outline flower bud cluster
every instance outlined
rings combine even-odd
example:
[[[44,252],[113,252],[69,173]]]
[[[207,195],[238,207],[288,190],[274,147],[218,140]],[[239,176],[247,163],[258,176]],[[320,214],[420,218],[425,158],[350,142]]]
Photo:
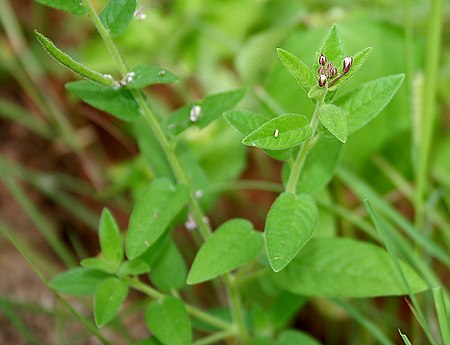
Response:
[[[318,83],[319,87],[324,87],[329,81],[329,86],[331,86],[344,75],[349,71],[352,65],[353,61],[352,57],[348,56],[344,58],[343,63],[342,73],[338,75],[338,70],[330,60],[327,64],[327,59],[325,55],[321,53],[319,58],[318,79]]]

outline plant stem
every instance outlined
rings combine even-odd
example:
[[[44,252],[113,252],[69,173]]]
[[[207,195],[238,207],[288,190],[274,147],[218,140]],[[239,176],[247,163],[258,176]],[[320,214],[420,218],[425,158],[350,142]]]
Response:
[[[236,333],[234,327],[230,324],[199,309],[186,303],[185,304],[186,310],[194,317],[207,323],[211,325],[230,332]],[[153,288],[137,279],[130,278],[126,278],[129,286],[155,299],[160,299],[166,296],[166,295]]]
[[[223,332],[218,332],[211,335],[203,338],[197,341],[193,342],[193,345],[200,345],[217,344],[218,341],[228,338],[233,335],[233,332],[229,331],[221,331]]]
[[[139,106],[143,115],[157,139],[168,160],[172,170],[178,182],[182,184],[186,184],[190,189],[189,199],[188,204],[195,219],[199,230],[204,240],[208,239],[211,235],[212,231],[209,225],[206,221],[202,210],[187,176],[175,152],[167,138],[156,117],[145,100],[141,91],[137,90],[130,90]],[[128,69],[111,37],[92,6],[89,0],[83,0],[83,3],[87,9],[88,14],[96,27],[104,42],[111,54],[123,78],[127,75]],[[240,298],[238,292],[233,290],[229,280],[225,278],[224,281],[228,296],[231,298],[230,305],[235,321],[239,323],[239,320],[243,320],[243,310],[241,309]],[[248,338],[245,325],[243,327],[239,327],[239,337],[244,341]]]
[[[416,170],[416,178],[415,211],[416,211],[415,220],[416,228],[423,229],[425,215],[424,208],[428,171],[428,167],[433,136],[433,129],[436,116],[436,98],[438,81],[439,63],[441,42],[443,11],[443,0],[433,0],[431,3],[431,12],[429,16],[428,23],[425,74],[425,81],[423,105],[421,127],[418,166]]]
[[[311,148],[310,144],[316,133],[319,122],[319,115],[318,115],[320,107],[324,104],[325,95],[317,99],[316,107],[309,125],[312,129],[312,133],[310,137],[304,141],[297,156],[297,157],[292,166],[288,181],[286,187],[286,192],[295,194],[296,193],[298,181],[307,156]]]

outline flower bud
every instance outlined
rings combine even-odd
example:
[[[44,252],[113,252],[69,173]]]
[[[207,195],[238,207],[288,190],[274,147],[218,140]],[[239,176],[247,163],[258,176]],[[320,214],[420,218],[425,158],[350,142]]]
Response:
[[[327,60],[325,55],[322,52],[319,58],[319,64],[323,66],[325,66]]]
[[[330,73],[330,77],[333,77],[337,75],[338,73],[338,71],[336,67],[334,66],[332,66],[332,67],[329,73]]]
[[[326,74],[327,72],[327,70],[325,66],[320,65],[317,72],[318,72],[319,76],[321,74]]]
[[[327,79],[327,76],[325,74],[321,74],[320,76],[319,74],[318,83],[319,87],[324,87],[326,83]]]
[[[347,57],[344,58],[343,63],[343,73],[347,73],[350,69],[352,65],[353,60],[352,57],[347,56]]]

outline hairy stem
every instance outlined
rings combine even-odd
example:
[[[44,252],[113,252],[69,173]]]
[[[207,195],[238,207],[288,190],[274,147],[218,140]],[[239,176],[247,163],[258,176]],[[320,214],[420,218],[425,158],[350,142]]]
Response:
[[[302,143],[301,147],[296,159],[293,164],[291,170],[288,181],[286,187],[286,192],[295,194],[296,193],[298,181],[307,156],[311,148],[310,144],[316,133],[319,122],[319,110],[324,103],[325,94],[321,97],[317,100],[316,107],[310,122],[310,126],[313,130],[311,136]]]
[[[205,218],[204,214],[198,201],[194,194],[194,191],[186,174],[172,146],[165,135],[156,117],[145,100],[140,90],[131,90],[134,97],[140,108],[142,113],[151,129],[155,135],[169,162],[172,170],[179,184],[187,184],[190,188],[190,192],[188,204],[202,236],[205,241],[213,233]],[[92,21],[96,27],[104,42],[111,54],[122,76],[126,76],[129,71],[119,52],[117,47],[92,6],[89,0],[82,0]],[[237,291],[233,291],[229,278],[225,277],[224,282],[230,301],[230,305],[235,321],[239,324],[239,320],[244,320],[243,313],[240,302],[240,297]],[[245,323],[239,326],[239,336],[242,341],[246,342],[247,334]]]

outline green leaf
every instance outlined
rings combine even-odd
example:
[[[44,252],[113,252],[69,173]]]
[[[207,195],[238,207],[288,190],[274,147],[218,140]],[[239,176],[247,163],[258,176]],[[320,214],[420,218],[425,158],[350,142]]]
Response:
[[[271,326],[275,329],[282,329],[291,323],[294,318],[305,304],[308,300],[308,298],[287,292],[282,291],[279,295],[273,302],[270,307],[268,314]]]
[[[109,2],[100,15],[100,19],[105,27],[109,32],[112,37],[116,37],[123,33],[126,30],[134,15],[134,12],[136,8],[136,0],[110,0]]]
[[[320,98],[324,96],[327,90],[326,87],[319,87],[319,86],[316,82],[316,84],[312,86],[312,87],[308,92],[308,97],[312,99],[316,99]]]
[[[369,47],[360,51],[354,55],[352,56],[353,62],[352,60],[352,65],[349,71],[328,89],[331,91],[335,90],[342,85],[354,75],[356,74],[358,70],[362,67],[370,54],[373,48]]]
[[[271,118],[263,115],[243,110],[232,110],[224,113],[224,117],[230,125],[246,136],[271,119]],[[280,160],[285,160],[290,158],[291,154],[292,148],[282,150],[264,150],[267,154],[273,158]]]
[[[363,127],[377,116],[391,100],[398,90],[404,79],[404,74],[394,75],[377,79],[361,85],[348,93],[336,99],[333,103],[347,112],[348,135],[352,134]]]
[[[319,117],[320,121],[328,131],[340,141],[344,144],[347,140],[348,131],[347,124],[347,115],[345,111],[338,107],[332,104],[326,104],[319,109]]]
[[[102,280],[111,276],[104,272],[97,270],[87,268],[77,267],[64,272],[53,279],[49,284],[52,289],[58,292],[66,294],[79,296],[92,294],[97,284]]]
[[[328,184],[332,177],[340,155],[341,150],[343,146],[340,142],[333,138],[327,138],[322,134],[321,134],[317,143],[313,146],[306,159],[299,180],[297,187],[297,194],[306,193],[314,193],[321,190]],[[287,182],[288,174],[286,175],[286,180]],[[285,166],[288,167],[287,163]],[[289,169],[287,173],[291,170]]]
[[[80,265],[84,267],[101,271],[109,273],[115,273],[117,268],[117,267],[114,266],[109,262],[97,257],[91,257],[93,258],[89,258],[83,259],[80,263]]]
[[[163,344],[178,345],[190,345],[192,336],[190,320],[184,305],[178,298],[167,296],[160,300],[151,302],[147,308],[145,314],[145,320],[147,325],[150,330]]]
[[[271,118],[260,114],[244,110],[231,110],[224,113],[223,115],[227,122],[233,127],[241,133],[246,136],[270,120]]]
[[[151,85],[160,84],[173,83],[178,81],[178,77],[166,70],[160,68],[156,66],[148,65],[140,65],[135,67],[131,70],[130,75],[132,75],[132,82],[127,83],[126,87],[130,89],[137,89],[144,88]]]
[[[129,90],[122,89],[116,90],[112,88],[104,87],[88,81],[69,82],[65,85],[67,90],[80,98],[85,102],[94,107],[109,113],[125,121],[132,121],[139,118],[140,114],[138,106]]]
[[[282,193],[277,198],[270,209],[267,216],[265,228],[266,248],[267,254],[271,268],[277,272],[285,268],[311,238],[315,230],[318,220],[318,210],[313,198],[307,194],[297,195],[289,193]]]
[[[294,55],[278,47],[277,52],[280,59],[283,64],[296,80],[299,85],[308,93],[311,88],[317,83],[309,67]]]
[[[133,259],[135,260],[126,261],[121,264],[117,271],[117,276],[121,277],[129,275],[138,275],[149,272],[150,271],[150,267],[143,261],[139,259]]]
[[[400,328],[398,331],[405,345],[412,345],[407,336],[401,332]]]
[[[121,233],[119,227],[116,222],[111,212],[106,208],[105,208],[102,213],[100,220],[99,229],[99,235],[100,245],[101,251],[105,260],[110,262],[113,266],[117,268],[123,260],[124,252]]]
[[[305,345],[320,345],[320,342],[315,339],[306,333],[294,330],[285,330],[280,334],[276,343],[276,345],[300,345],[298,344]]]
[[[342,64],[344,56],[344,49],[342,41],[337,25],[333,25],[329,32],[324,40],[313,65],[313,70],[317,72],[319,65],[319,61],[318,63],[320,53],[322,53],[326,56],[327,60],[333,62],[338,69]]]
[[[125,299],[126,299],[128,292],[128,285],[121,280],[114,277],[110,277],[102,281],[96,286],[94,294],[94,316],[97,327],[101,327],[105,325],[115,317]]]
[[[134,259],[145,251],[154,244],[167,228],[173,219],[183,208],[186,205],[188,197],[188,188],[183,185],[173,186],[167,179],[157,179],[143,193],[134,207],[130,219],[128,232],[126,240],[126,254],[129,259]]]
[[[176,135],[182,132],[194,124],[200,128],[206,127],[208,125],[217,118],[221,116],[224,112],[235,107],[244,96],[246,91],[245,89],[239,89],[207,96],[202,100],[185,106],[177,110],[171,114],[167,122],[167,131],[172,135]],[[197,115],[196,119],[192,118],[191,113],[195,110]]]
[[[228,272],[239,267],[248,262],[257,256],[263,246],[263,239],[260,233],[253,230],[253,226],[249,221],[242,219],[233,219],[221,225],[203,245],[198,252],[193,263],[187,279],[187,284],[195,284],[209,280]]]
[[[75,15],[82,15],[86,13],[86,9],[82,4],[80,0],[34,0],[39,3],[56,9],[65,11]]]
[[[184,287],[186,283],[187,268],[183,258],[174,242],[170,239],[158,254],[152,266],[152,270],[150,274],[150,278],[153,284],[161,291],[169,291],[174,288],[178,290]]]
[[[281,115],[267,122],[246,136],[242,141],[242,143],[248,146],[252,146],[264,149],[280,150],[292,147],[299,144],[306,139],[312,134],[312,130],[309,126],[309,121],[304,115],[289,114],[285,115]]]
[[[64,66],[70,69],[71,71],[80,76],[98,84],[110,87],[114,86],[115,82],[112,78],[108,76],[92,70],[87,67],[76,61],[71,57],[59,49],[53,42],[37,31],[34,31],[35,35],[37,39],[45,50],[57,61]]]
[[[133,343],[133,345],[164,345],[154,336],[151,337],[143,340],[142,340],[136,343]]]
[[[283,271],[273,274],[274,282],[284,290],[306,296],[317,296],[331,298],[358,298],[407,294],[406,288],[393,265],[389,255],[381,248],[372,244],[358,241],[348,238],[322,238],[312,239],[303,249],[300,253]],[[427,287],[420,277],[406,264],[401,263],[402,270],[414,293],[424,291]]]

